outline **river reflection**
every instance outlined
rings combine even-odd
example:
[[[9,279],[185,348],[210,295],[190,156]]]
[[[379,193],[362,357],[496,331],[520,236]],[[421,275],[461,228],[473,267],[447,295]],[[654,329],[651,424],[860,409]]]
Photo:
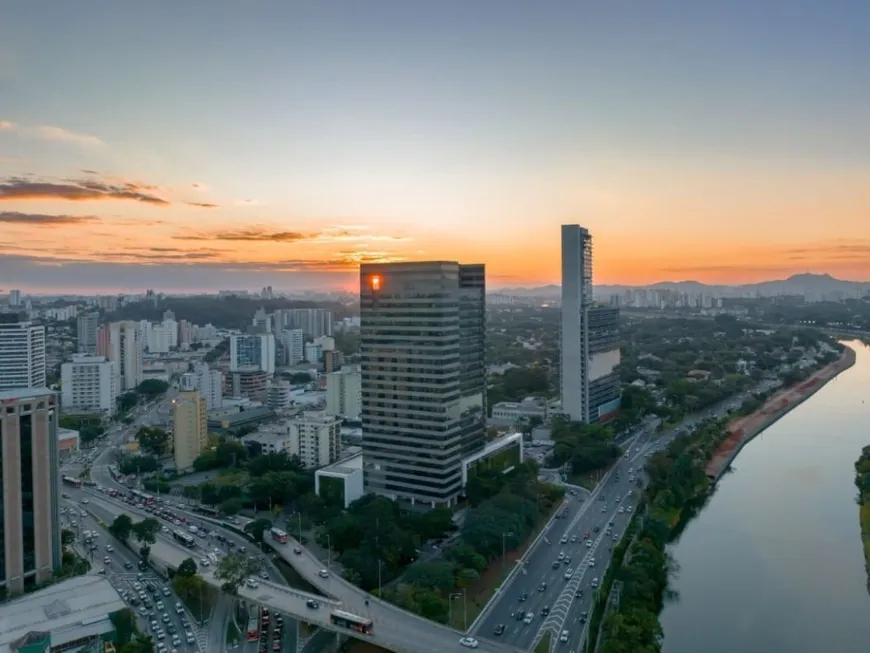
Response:
[[[849,343],[857,352],[856,364],[751,442],[735,460],[737,471],[727,474],[700,515],[693,519],[670,551],[680,568],[671,585],[680,598],[666,605],[661,617],[665,635],[664,653],[867,653],[870,649],[870,596],[867,592],[852,468],[863,446],[870,444],[870,349],[858,342]]]

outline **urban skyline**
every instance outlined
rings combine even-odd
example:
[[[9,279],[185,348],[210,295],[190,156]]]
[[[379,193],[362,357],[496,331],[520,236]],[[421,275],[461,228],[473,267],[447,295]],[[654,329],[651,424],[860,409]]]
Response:
[[[580,222],[597,235],[599,282],[629,284],[686,279],[715,283],[743,283],[809,271],[870,280],[867,171],[870,136],[865,117],[870,91],[858,82],[870,55],[867,7],[854,3],[833,8],[806,1],[713,5],[674,0],[655,7],[596,7],[561,2],[544,12],[526,2],[436,3],[423,8],[390,1],[367,7],[298,6],[294,3],[206,3],[193,10],[91,0],[58,8],[50,24],[32,2],[9,9],[0,28],[0,82],[5,100],[0,122],[0,274],[4,287],[39,291],[132,292],[147,286],[192,291],[234,287],[353,288],[359,263],[413,260],[478,260],[487,265],[489,287],[550,284],[559,279],[557,235],[561,223]]]

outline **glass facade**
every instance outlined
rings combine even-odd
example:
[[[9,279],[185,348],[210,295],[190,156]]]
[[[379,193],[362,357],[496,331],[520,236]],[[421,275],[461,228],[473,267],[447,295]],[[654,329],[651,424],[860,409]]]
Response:
[[[35,537],[34,506],[33,447],[33,417],[30,413],[20,416],[19,424],[21,492],[23,570],[25,574],[36,570],[36,546]]]
[[[6,577],[5,540],[5,503],[2,488],[4,487],[3,466],[3,447],[4,435],[3,430],[4,422],[0,414],[0,581],[5,581]]]

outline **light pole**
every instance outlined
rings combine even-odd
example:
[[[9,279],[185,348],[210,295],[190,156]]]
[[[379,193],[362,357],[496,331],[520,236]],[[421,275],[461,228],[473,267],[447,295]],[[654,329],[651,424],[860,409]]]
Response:
[[[504,567],[506,563],[506,537],[513,537],[515,533],[511,532],[504,532],[501,534],[502,542],[502,566]]]
[[[458,593],[453,593],[448,595],[448,625],[452,627],[452,600],[462,596],[462,594]]]
[[[381,598],[382,594],[382,561],[379,557],[378,562],[378,597]]]
[[[326,534],[328,545],[327,567],[327,571],[330,571],[331,561],[331,538],[329,533]]]
[[[297,512],[298,522],[299,537],[299,541],[300,547],[302,544],[302,525],[301,512],[299,512],[298,514]]]

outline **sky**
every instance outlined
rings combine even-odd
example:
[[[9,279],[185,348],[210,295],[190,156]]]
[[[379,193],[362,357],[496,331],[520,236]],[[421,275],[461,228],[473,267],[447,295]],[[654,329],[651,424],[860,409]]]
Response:
[[[559,225],[578,222],[594,234],[595,283],[644,284],[668,279],[741,284],[806,272],[870,281],[870,4],[864,0],[731,0],[723,2],[688,0],[437,0],[150,0],[146,2],[31,0],[6,4],[0,24],[0,288],[34,292],[197,291],[222,289],[354,289],[360,261],[447,260],[486,263],[489,287],[559,283]]]

